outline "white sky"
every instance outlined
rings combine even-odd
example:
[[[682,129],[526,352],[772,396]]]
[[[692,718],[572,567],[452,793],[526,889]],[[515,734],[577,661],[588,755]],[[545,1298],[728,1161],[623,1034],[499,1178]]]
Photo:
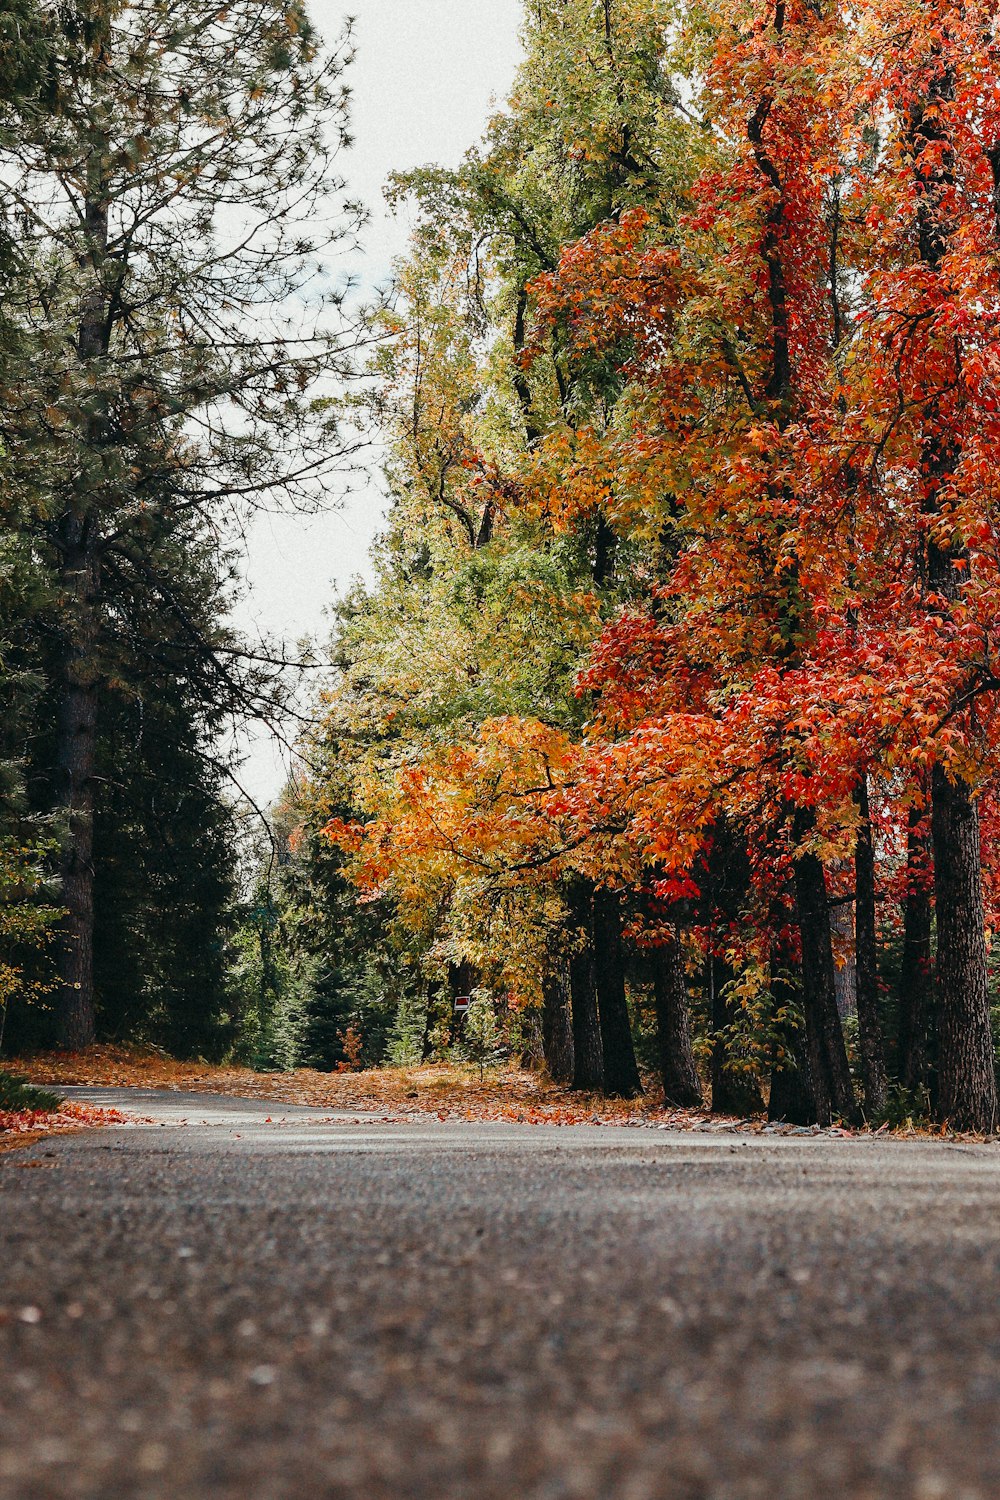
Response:
[[[350,194],[364,202],[372,213],[359,270],[364,284],[374,286],[386,280],[393,258],[406,248],[407,226],[387,213],[380,193],[390,171],[431,163],[454,165],[480,136],[495,103],[502,103],[510,88],[519,58],[520,0],[353,0],[312,0],[314,21],[331,37],[336,35],[348,10],[356,19],[357,59],[349,73],[355,99],[352,114],[353,151],[342,160]],[[324,615],[334,597],[366,566],[368,551],[382,521],[382,498],[375,476],[341,508],[313,517],[264,515],[256,524],[250,538],[246,569],[249,591],[236,616],[239,626],[294,642],[306,635],[325,637],[328,628]],[[252,745],[240,779],[257,802],[267,802],[280,790],[287,772],[280,746],[260,737]]]

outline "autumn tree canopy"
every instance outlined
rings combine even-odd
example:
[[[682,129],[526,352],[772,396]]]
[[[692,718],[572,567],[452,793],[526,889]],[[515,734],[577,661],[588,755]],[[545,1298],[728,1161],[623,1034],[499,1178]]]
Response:
[[[636,1025],[643,989],[675,965],[721,1100],[735,1078],[806,1118],[879,1118],[900,1090],[959,1126],[990,1130],[997,1112],[988,949],[994,906],[996,515],[1000,190],[996,22],[988,7],[721,3],[691,10],[640,0],[572,4],[528,7],[525,62],[507,110],[457,173],[415,173],[396,186],[417,205],[418,229],[388,312],[374,411],[389,441],[393,508],[374,587],[353,603],[337,633],[337,668],[318,734],[353,764],[355,813],[327,825],[364,891],[389,899],[429,956],[472,965],[484,987],[532,1004],[569,1005],[584,1026],[587,953],[602,1021],[626,978]]]

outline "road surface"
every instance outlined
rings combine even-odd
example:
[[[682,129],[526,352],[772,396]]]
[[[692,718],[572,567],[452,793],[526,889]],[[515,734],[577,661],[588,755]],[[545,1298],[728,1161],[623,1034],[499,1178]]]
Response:
[[[353,1121],[275,1105],[191,1096],[86,1091],[157,1122],[61,1138],[0,1157],[0,1494],[3,1500],[691,1500],[990,1500],[1000,1493],[1000,1147],[984,1145],[676,1134],[650,1130]]]

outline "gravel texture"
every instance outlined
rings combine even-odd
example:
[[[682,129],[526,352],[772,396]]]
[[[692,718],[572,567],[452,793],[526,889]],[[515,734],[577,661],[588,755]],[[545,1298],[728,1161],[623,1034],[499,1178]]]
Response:
[[[1000,1492],[1000,1149],[996,1145],[679,1134],[663,1131],[363,1121],[247,1101],[89,1090],[73,1094],[130,1110],[154,1123],[63,1138],[0,1157],[0,1500],[630,1500],[993,1500]]]

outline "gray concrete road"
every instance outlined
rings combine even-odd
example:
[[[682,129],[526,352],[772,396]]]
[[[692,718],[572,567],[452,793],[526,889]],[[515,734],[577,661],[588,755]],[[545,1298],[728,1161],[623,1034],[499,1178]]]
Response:
[[[1000,1147],[957,1144],[681,1135],[657,1131],[359,1122],[249,1101],[101,1092],[104,1098],[161,1123],[68,1137],[0,1157],[0,1500],[793,1500],[994,1500],[1000,1492]]]

